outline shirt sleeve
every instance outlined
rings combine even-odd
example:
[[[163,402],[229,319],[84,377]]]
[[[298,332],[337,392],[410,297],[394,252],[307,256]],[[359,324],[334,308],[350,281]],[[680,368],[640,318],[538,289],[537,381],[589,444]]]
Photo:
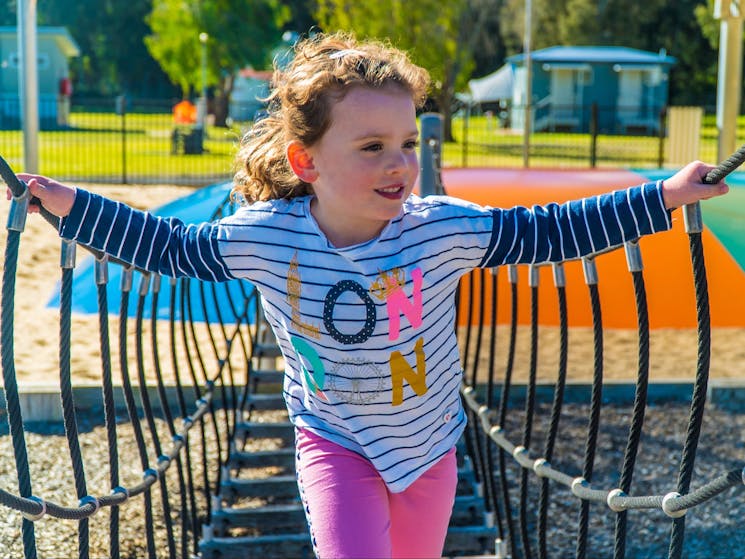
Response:
[[[185,224],[177,218],[165,218],[134,209],[122,203],[108,199],[78,188],[71,212],[61,220],[59,232],[62,237],[99,250],[122,261],[133,264],[141,269],[173,277],[189,277],[207,281],[225,281],[234,279],[218,250],[218,223]]]
[[[661,189],[662,180],[618,191],[559,204],[552,203],[545,206],[521,207],[493,210],[493,230],[492,237],[481,266],[488,267],[518,263],[556,262],[581,257],[614,247],[648,234],[668,230],[672,227],[671,214],[665,207]]]

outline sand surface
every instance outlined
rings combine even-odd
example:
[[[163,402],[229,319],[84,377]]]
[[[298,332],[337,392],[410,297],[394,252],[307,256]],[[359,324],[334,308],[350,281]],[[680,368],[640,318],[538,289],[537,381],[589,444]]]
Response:
[[[15,287],[15,367],[19,384],[58,384],[58,345],[59,315],[57,310],[47,308],[47,303],[53,294],[60,276],[60,241],[55,230],[38,215],[30,216],[21,237]],[[662,329],[652,331],[650,338],[650,376],[652,380],[692,380],[696,372],[697,339],[695,330]],[[98,316],[77,314],[73,316],[72,371],[74,384],[100,384],[100,366]],[[711,377],[717,379],[745,379],[745,328],[714,329],[712,336]],[[608,380],[635,380],[637,373],[637,334],[635,330],[605,330],[604,335],[604,378]],[[190,187],[162,185],[108,185],[94,184],[84,186],[96,192],[124,201],[140,208],[152,208],[192,192]],[[569,336],[568,378],[573,381],[587,381],[593,376],[593,334],[591,328],[571,328]],[[549,382],[555,380],[558,367],[559,339],[557,328],[541,328],[539,332],[537,378]],[[514,380],[527,379],[530,366],[530,328],[520,327],[518,336]],[[496,378],[501,380],[506,362],[509,327],[499,327],[495,364]],[[484,341],[479,359],[485,372],[489,362],[488,345]],[[0,204],[0,217],[6,222],[9,203]],[[6,247],[6,230],[4,226],[0,231],[0,242]],[[78,249],[78,263],[89,254]],[[474,354],[468,360],[473,364]]]

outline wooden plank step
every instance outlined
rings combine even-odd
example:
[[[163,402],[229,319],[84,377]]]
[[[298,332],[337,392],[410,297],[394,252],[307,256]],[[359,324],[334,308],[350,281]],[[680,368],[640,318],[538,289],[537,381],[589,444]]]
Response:
[[[256,343],[253,348],[252,357],[257,358],[274,358],[282,356],[279,345],[274,342],[269,343]]]
[[[259,507],[231,508],[224,508],[212,512],[212,525],[215,535],[221,536],[226,534],[231,528],[249,528],[262,529],[262,531],[281,532],[301,532],[307,528],[307,523],[303,505],[299,503],[291,503],[289,504],[272,504]]]
[[[284,379],[284,370],[266,369],[252,369],[249,374],[249,382],[258,382],[264,384],[282,384]]]
[[[247,396],[245,409],[251,409],[263,411],[286,410],[286,405],[282,394],[278,393],[252,393]]]
[[[213,526],[216,534],[220,535],[225,534],[230,528],[265,528],[271,526],[272,530],[302,529],[306,522],[305,512],[301,502],[284,504],[273,504],[257,507],[227,507],[213,512]],[[450,524],[455,527],[483,524],[483,501],[479,498],[468,496],[456,497]]]
[[[307,531],[300,533],[288,533],[272,535],[232,537],[217,537],[203,538],[199,543],[200,559],[250,559],[258,557],[265,559],[276,559],[290,557],[301,559],[309,559],[313,557],[311,541]],[[449,527],[443,557],[462,557],[493,553],[495,539],[497,535],[496,528],[481,526],[470,526],[466,527]]]
[[[295,460],[295,448],[284,448],[275,450],[247,452],[239,451],[231,453],[228,462],[228,466],[232,468],[277,467],[289,468],[294,470]]]
[[[232,478],[222,481],[221,486],[221,497],[229,502],[235,502],[235,500],[243,498],[271,498],[280,499],[299,498],[297,482],[295,475],[283,475],[264,478],[246,479],[236,478]]]
[[[301,559],[313,559],[313,554],[311,540],[306,528],[304,533],[234,537],[217,537],[199,540],[200,559],[252,559],[260,557],[264,559],[294,558]]]
[[[241,440],[259,439],[264,438],[281,439],[286,443],[294,443],[295,437],[294,426],[288,421],[283,422],[239,422],[236,426],[235,437]]]

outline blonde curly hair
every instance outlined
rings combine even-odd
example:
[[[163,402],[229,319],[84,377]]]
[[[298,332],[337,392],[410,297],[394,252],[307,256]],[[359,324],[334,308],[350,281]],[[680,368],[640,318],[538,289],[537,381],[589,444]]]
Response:
[[[339,32],[334,34],[319,34],[296,43],[293,60],[284,68],[275,68],[272,80],[272,89],[268,99],[268,116],[256,122],[243,138],[235,162],[233,197],[250,202],[296,197],[311,193],[311,185],[301,180],[293,173],[286,156],[286,146],[294,139],[309,147],[319,141],[330,125],[331,108],[354,86],[380,88],[395,84],[410,94],[417,108],[421,108],[425,101],[430,78],[427,71],[411,62],[406,53],[384,42],[372,40],[358,41],[352,34]]]

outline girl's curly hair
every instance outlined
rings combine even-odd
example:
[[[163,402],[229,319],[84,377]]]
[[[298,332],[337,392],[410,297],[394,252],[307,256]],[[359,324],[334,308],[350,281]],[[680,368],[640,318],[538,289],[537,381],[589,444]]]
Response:
[[[292,171],[286,157],[286,147],[290,141],[296,140],[307,146],[311,146],[320,139],[329,127],[332,106],[354,86],[381,88],[394,84],[408,91],[418,109],[424,104],[429,83],[429,72],[410,61],[406,53],[384,42],[372,40],[359,41],[351,34],[341,32],[333,34],[319,34],[296,43],[292,61],[284,68],[275,67],[268,101],[268,115],[255,123],[242,140],[236,159],[233,195],[248,202],[297,197],[311,192],[311,185],[299,179]]]

